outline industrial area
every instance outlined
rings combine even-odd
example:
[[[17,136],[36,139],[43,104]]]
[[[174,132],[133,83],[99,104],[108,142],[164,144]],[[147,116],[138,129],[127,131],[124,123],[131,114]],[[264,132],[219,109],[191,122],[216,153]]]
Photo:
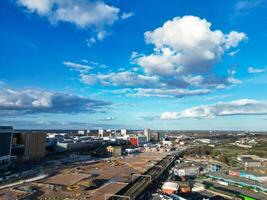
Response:
[[[267,199],[267,136],[263,133],[206,131],[192,132],[174,131],[132,130],[73,130],[66,131],[59,130],[47,131],[37,130],[33,131],[17,130],[7,126],[1,126],[0,132],[1,136],[1,152],[0,193],[0,199],[47,200],[65,199],[120,200],[144,200],[149,199],[153,200],[200,199],[255,199],[262,200]]]

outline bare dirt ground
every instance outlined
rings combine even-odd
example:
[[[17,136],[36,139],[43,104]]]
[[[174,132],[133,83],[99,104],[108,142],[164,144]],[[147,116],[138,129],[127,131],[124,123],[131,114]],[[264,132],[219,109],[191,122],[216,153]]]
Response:
[[[67,168],[63,168],[56,173],[55,175],[37,182],[27,183],[30,187],[35,187],[37,192],[24,198],[35,200],[38,199],[52,198],[56,199],[76,199],[105,200],[105,194],[113,194],[121,189],[131,181],[131,174],[136,173],[141,173],[145,171],[154,163],[166,156],[162,153],[158,152],[144,152],[146,153],[141,153],[134,156],[129,156],[122,159],[112,159],[108,161],[103,161],[85,165],[78,165]],[[8,188],[0,191],[0,200],[4,200],[12,198],[16,200],[19,194],[12,191]]]

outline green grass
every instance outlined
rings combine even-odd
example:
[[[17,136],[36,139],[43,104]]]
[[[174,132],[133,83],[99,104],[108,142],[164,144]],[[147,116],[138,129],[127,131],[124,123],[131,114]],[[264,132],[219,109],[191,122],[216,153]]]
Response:
[[[249,149],[244,148],[230,144],[224,144],[217,146],[213,148],[208,146],[196,147],[192,149],[187,153],[190,155],[205,155],[212,156],[210,157],[217,159],[219,156],[218,160],[223,162],[231,166],[236,167],[240,164],[236,161],[238,155],[242,155],[249,154],[256,155],[260,157],[266,157],[267,159],[267,142],[265,141],[264,141],[260,143]]]

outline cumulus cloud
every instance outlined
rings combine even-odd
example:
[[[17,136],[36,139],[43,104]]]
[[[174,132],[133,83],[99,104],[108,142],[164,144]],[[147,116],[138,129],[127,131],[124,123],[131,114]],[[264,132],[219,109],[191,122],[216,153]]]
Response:
[[[111,104],[104,101],[91,99],[86,97],[48,91],[34,88],[35,89],[17,89],[3,88],[0,92],[0,113],[11,114],[23,114],[46,113],[72,113],[89,112],[87,113],[95,112],[103,110],[107,106]]]
[[[160,118],[166,120],[164,119],[168,120],[177,119],[178,113],[174,112],[165,112],[161,114]]]
[[[220,116],[239,115],[260,115],[267,114],[267,102],[265,101],[260,101],[249,99],[242,99],[238,100],[229,102],[219,102],[215,104],[209,105],[204,105],[192,107],[188,109],[186,109],[180,112],[165,112],[161,114],[161,119],[168,119],[189,118],[212,118]]]
[[[41,16],[46,18],[51,24],[56,24],[60,22],[70,23],[81,29],[85,29],[92,28],[94,33],[96,32],[93,36],[86,40],[86,43],[90,46],[98,41],[101,41],[110,34],[105,31],[106,27],[110,26],[121,17],[119,15],[121,9],[107,4],[100,0],[92,1],[94,0],[17,0],[18,5],[24,7],[28,12],[36,13]],[[123,17],[130,17],[130,13],[124,13]]]
[[[267,68],[257,68],[250,66],[252,67],[248,67],[248,73],[252,74],[259,73],[267,72]]]
[[[237,47],[240,42],[247,39],[246,33],[233,31],[228,34],[224,34],[221,30],[211,30],[211,23],[204,19],[200,19],[199,17],[191,16],[185,16],[181,18],[177,17],[164,23],[163,26],[151,31],[145,32],[145,37],[146,43],[151,44],[155,46],[155,52],[149,55],[143,56],[136,59],[136,63],[140,65],[148,73],[162,75],[201,73],[209,72],[210,68],[221,59],[222,55],[228,50],[234,47]]]
[[[31,12],[35,12],[42,16],[45,16],[51,23],[66,22],[72,23],[78,27],[83,28],[87,28],[93,26],[99,27],[100,26],[111,25],[118,19],[119,9],[115,7],[108,5],[101,1],[96,1],[74,0],[66,0],[68,1],[60,0],[18,0],[18,4],[26,8]]]
[[[231,51],[239,45],[239,43],[247,39],[246,34],[242,32],[232,31],[228,33],[224,33],[220,30],[211,30],[211,23],[206,20],[193,16],[186,16],[182,17],[176,17],[164,23],[163,26],[151,31],[144,32],[146,44],[154,45],[153,52],[147,55],[133,51],[130,58],[131,66],[131,70],[121,66],[116,72],[98,73],[91,74],[85,73],[80,73],[80,78],[82,82],[88,85],[98,84],[120,88],[125,87],[130,87],[135,89],[128,91],[128,96],[161,97],[171,98],[176,97],[207,94],[214,90],[222,89],[235,84],[241,83],[241,80],[235,79],[236,70],[225,70],[225,75],[217,75],[214,71],[213,67],[221,60],[223,55]]]
[[[71,69],[76,70],[82,72],[87,72],[92,69],[92,67],[88,65],[80,64],[69,61],[64,61],[63,64]]]

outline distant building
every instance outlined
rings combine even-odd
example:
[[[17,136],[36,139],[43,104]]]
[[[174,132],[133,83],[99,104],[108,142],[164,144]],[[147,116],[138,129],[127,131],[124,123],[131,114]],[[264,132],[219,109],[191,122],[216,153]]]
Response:
[[[148,142],[152,141],[151,140],[151,134],[150,129],[146,129],[144,130],[144,134],[146,137]]]
[[[165,137],[165,133],[161,132],[159,132],[158,135],[158,141],[163,141]]]
[[[129,141],[132,146],[139,146],[143,145],[147,143],[147,137],[143,136],[133,136],[129,138]]]
[[[24,132],[22,133],[16,133],[14,134],[12,151],[12,155],[17,156],[18,161],[31,161],[43,159],[45,157],[46,137],[46,133],[28,132]]]
[[[212,143],[211,142],[211,140],[209,139],[199,139],[199,142],[206,144]]]
[[[120,146],[108,146],[106,150],[107,150],[108,155],[112,157],[118,157],[122,156],[122,147]]]
[[[164,138],[161,142],[163,143],[161,144],[168,146],[172,145],[172,141],[170,141],[167,137],[166,139]]]
[[[251,168],[256,167],[261,167],[261,161],[250,159],[249,158],[245,160],[244,163],[245,167]]]
[[[125,129],[121,129],[121,136],[124,137],[127,135],[127,130]]]
[[[242,162],[243,162],[244,166],[249,168],[254,167],[260,167],[262,166],[262,162],[259,158],[258,156],[252,155],[240,155],[242,156],[238,156],[237,159],[238,160]]]
[[[181,176],[193,176],[198,175],[200,170],[199,171],[199,167],[185,167],[187,168],[182,168],[178,170],[178,175]]]
[[[78,135],[84,135],[88,132],[86,130],[78,130]]]
[[[6,167],[10,164],[11,153],[12,141],[13,131],[13,127],[11,126],[0,126],[0,169],[2,169]]]
[[[98,132],[98,137],[103,138],[104,136],[104,130],[103,129],[99,129]]]
[[[83,138],[75,140],[73,139],[68,139],[66,138],[57,142],[56,149],[58,152],[67,151],[75,151],[83,149],[91,149],[102,145],[103,143],[103,139],[99,139]]]

